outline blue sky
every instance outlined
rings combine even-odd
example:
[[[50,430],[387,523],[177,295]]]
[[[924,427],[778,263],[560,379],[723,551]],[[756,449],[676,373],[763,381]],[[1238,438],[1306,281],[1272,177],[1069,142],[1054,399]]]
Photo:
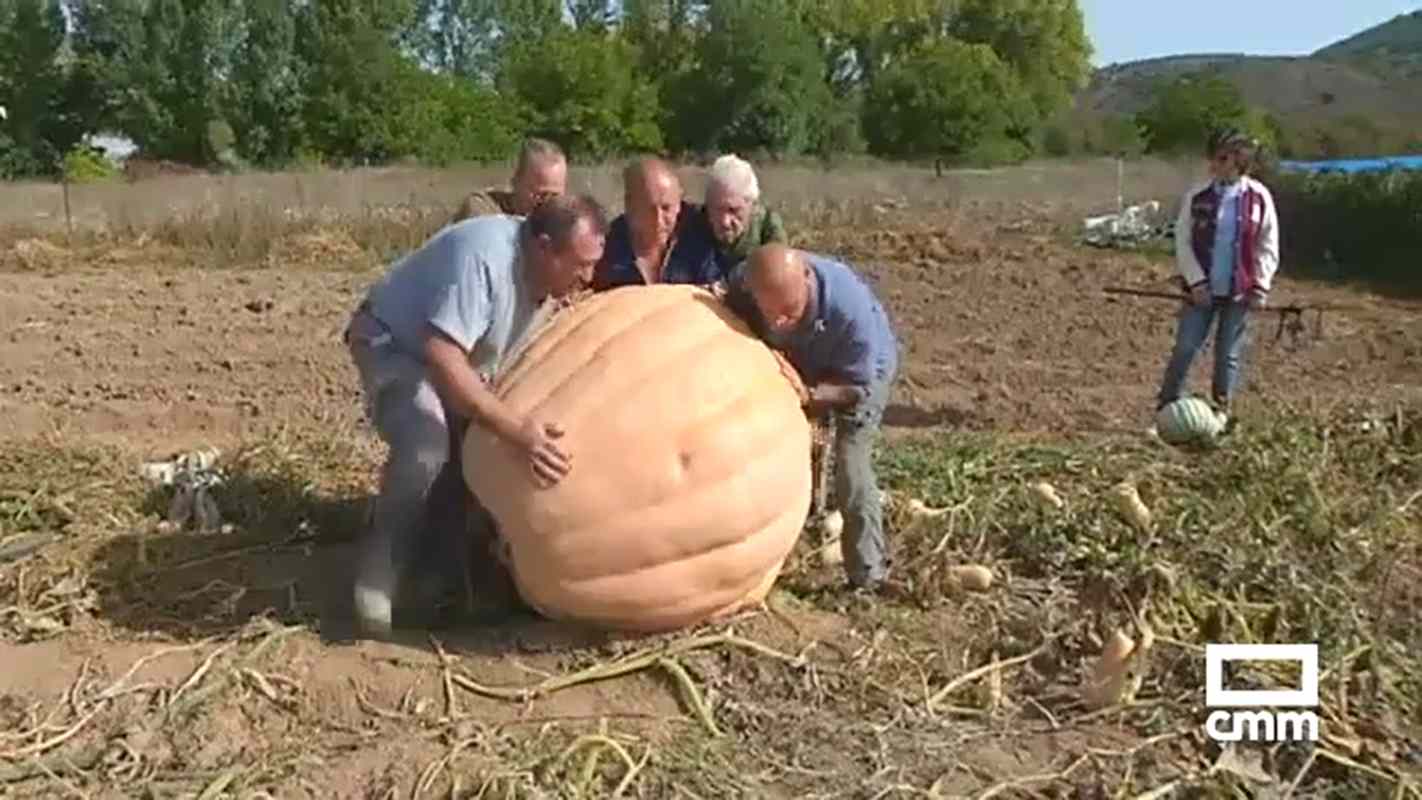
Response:
[[[1402,14],[1422,9],[1422,0],[1196,0],[1168,2],[1157,0],[1081,0],[1088,33],[1097,52],[1092,61],[1097,66],[1154,57],[1190,53],[1245,53],[1255,55],[1305,55],[1334,42]]]

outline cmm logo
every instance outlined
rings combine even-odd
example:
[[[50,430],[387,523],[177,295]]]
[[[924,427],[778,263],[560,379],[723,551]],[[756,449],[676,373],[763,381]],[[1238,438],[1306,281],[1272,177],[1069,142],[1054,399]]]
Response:
[[[1319,719],[1313,711],[1268,711],[1263,708],[1316,708],[1319,703],[1318,644],[1206,644],[1206,707],[1214,709],[1257,709],[1236,711],[1214,710],[1207,718],[1205,727],[1208,736],[1216,742],[1236,742],[1244,740],[1259,742],[1288,742],[1317,741],[1319,737]],[[1225,661],[1298,661],[1301,665],[1301,687],[1296,690],[1228,690],[1224,688],[1223,665]]]

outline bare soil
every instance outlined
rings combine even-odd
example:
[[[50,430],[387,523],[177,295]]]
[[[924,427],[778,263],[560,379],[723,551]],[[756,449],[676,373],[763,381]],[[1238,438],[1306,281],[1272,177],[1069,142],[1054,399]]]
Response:
[[[123,261],[87,269],[83,252],[45,271],[0,273],[0,334],[6,346],[0,365],[0,436],[25,436],[54,430],[143,445],[158,454],[199,442],[220,447],[266,427],[270,420],[322,415],[349,425],[360,407],[354,374],[340,340],[343,327],[365,289],[380,273],[359,250],[323,269],[205,270],[146,264],[144,249],[136,249]],[[799,245],[845,257],[877,285],[901,337],[905,364],[885,426],[890,433],[931,427],[1061,434],[1137,430],[1149,424],[1156,390],[1173,339],[1176,305],[1169,301],[1104,295],[1105,286],[1171,290],[1173,269],[1164,257],[1070,246],[1046,219],[952,231],[932,221],[886,217],[875,230],[808,230]],[[1340,304],[1354,309],[1327,312],[1316,336],[1317,314],[1305,315],[1306,335],[1279,337],[1279,314],[1255,315],[1240,410],[1282,399],[1415,396],[1422,367],[1422,304],[1293,281],[1282,275],[1273,304]],[[1192,387],[1206,394],[1212,352],[1197,358]]]

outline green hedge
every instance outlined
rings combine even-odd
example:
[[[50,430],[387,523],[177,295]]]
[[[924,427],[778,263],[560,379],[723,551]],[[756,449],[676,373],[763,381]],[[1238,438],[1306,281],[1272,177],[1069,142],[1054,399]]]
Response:
[[[1422,295],[1422,172],[1399,170],[1386,173],[1304,175],[1278,172],[1262,176],[1274,194],[1280,217],[1284,268],[1294,274],[1334,281],[1367,283],[1408,295]]]

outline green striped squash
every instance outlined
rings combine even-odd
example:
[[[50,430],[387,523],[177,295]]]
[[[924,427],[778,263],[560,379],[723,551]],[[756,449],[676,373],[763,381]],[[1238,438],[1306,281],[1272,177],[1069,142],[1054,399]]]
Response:
[[[1157,432],[1161,439],[1170,445],[1211,444],[1222,431],[1223,427],[1222,421],[1209,404],[1200,398],[1188,397],[1179,399],[1163,407],[1157,414],[1156,423]]]

